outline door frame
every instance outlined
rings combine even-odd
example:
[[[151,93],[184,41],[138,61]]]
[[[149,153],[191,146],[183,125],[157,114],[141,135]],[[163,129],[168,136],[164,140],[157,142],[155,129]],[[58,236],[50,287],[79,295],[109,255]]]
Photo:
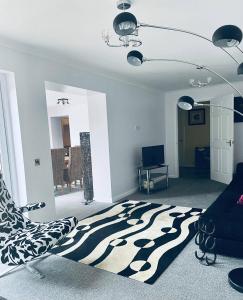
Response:
[[[10,165],[10,161],[12,161],[10,151],[10,143],[9,134],[10,134],[8,118],[8,108],[6,100],[6,97],[4,97],[4,91],[5,87],[4,82],[4,78],[0,73],[0,147],[1,163],[3,174],[4,180],[10,194],[11,196],[13,191],[12,184],[12,174]]]
[[[179,138],[179,116],[178,111],[179,113],[179,109],[178,107],[177,114],[177,125],[178,141],[178,172],[179,176],[177,177],[180,177],[180,171],[179,173],[180,163],[180,158],[179,154],[180,150],[179,149],[180,145]],[[211,99],[210,97],[210,100],[204,100],[206,99],[200,100],[196,101],[199,103],[208,102],[210,105],[212,97]],[[209,137],[210,143],[209,141],[209,146],[211,146],[211,121],[210,123],[209,133]],[[209,111],[209,119],[210,121],[211,112],[210,108]],[[185,146],[183,142],[183,149],[184,147],[183,151],[185,151]],[[185,137],[185,132],[183,132],[183,136]],[[203,107],[198,107],[198,109],[202,108]],[[188,167],[190,167],[189,164]],[[210,172],[211,174],[211,169]]]
[[[174,125],[175,125],[173,133],[174,131],[173,148],[174,146],[173,155],[174,153],[173,158],[174,164],[171,168],[172,174],[169,176],[172,178],[179,178],[179,145],[178,141],[179,137],[178,132],[178,111],[177,100],[172,103],[168,99],[166,102],[166,107],[165,111],[168,110],[170,120],[173,120]],[[172,144],[170,142],[170,146],[168,146],[167,140],[171,139],[171,130],[167,131],[166,129],[165,139],[166,151],[165,157],[166,156],[167,163],[170,164],[171,158],[169,161],[169,154],[172,148]],[[215,98],[229,94],[231,94],[226,92],[226,93],[222,95],[218,95],[208,96],[198,98],[198,96],[196,96],[196,101],[199,102],[205,102],[210,101]],[[166,112],[165,119],[165,129],[167,126],[167,116],[168,114]],[[173,111],[171,106],[170,105],[173,105]]]
[[[216,110],[216,116],[219,115],[221,119],[221,122],[224,123],[226,118],[224,117],[228,115],[232,118],[232,124],[228,124],[233,126],[231,127],[232,132],[232,136],[228,137],[228,139],[233,142],[231,143],[229,147],[226,147],[225,142],[228,143],[223,137],[219,137],[218,141],[220,146],[215,148],[223,150],[229,149],[230,151],[230,157],[231,165],[229,164],[230,171],[229,172],[226,166],[226,168],[228,172],[224,174],[223,165],[224,165],[222,161],[227,161],[227,155],[222,159],[220,165],[219,163],[219,167],[222,169],[218,171],[220,172],[214,172],[213,166],[216,166],[212,164],[211,163],[211,168],[210,172],[211,180],[214,180],[223,183],[228,184],[232,181],[234,166],[234,110],[233,112],[234,104],[234,95],[232,94],[228,94],[224,96],[227,99],[226,104],[222,103],[226,99],[221,99],[224,97],[217,97],[211,100],[215,100],[216,101],[211,104],[214,105],[221,105],[227,107],[228,107],[229,102],[228,104],[229,97],[232,106],[229,108],[233,109],[231,111],[227,109],[220,108],[221,112],[222,109],[222,114],[218,114],[217,112],[219,108],[216,108],[213,106],[210,107],[210,111],[211,117],[210,116],[211,123],[212,125],[213,124],[212,119],[214,110]],[[213,159],[213,144],[215,145],[216,141],[216,138],[212,138],[214,137],[213,132],[213,128],[214,128],[211,124],[210,128],[210,143],[212,139],[212,145],[210,149],[210,154]],[[217,159],[222,155],[216,155]],[[220,129],[224,126],[219,126]],[[223,141],[223,146],[222,144]]]
[[[14,73],[2,70],[0,70],[0,104],[3,116],[3,120],[1,125],[3,124],[4,128],[2,128],[5,142],[4,157],[7,161],[5,164],[5,169],[7,169],[7,174],[5,175],[5,179],[9,193],[17,205],[17,206],[26,205],[27,203],[27,196],[25,176],[23,160],[23,152],[19,118],[18,105],[16,90],[15,77]]]

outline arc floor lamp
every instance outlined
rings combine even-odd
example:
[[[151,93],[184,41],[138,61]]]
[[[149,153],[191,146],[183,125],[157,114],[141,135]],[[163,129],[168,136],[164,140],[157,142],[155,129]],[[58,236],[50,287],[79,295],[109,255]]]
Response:
[[[238,61],[226,48],[236,47],[243,55],[243,51],[239,47],[239,45],[242,40],[242,33],[241,29],[233,25],[226,25],[222,26],[215,31],[211,39],[197,33],[182,29],[165,26],[160,26],[138,22],[137,18],[132,14],[125,11],[131,7],[131,0],[119,0],[117,4],[118,9],[124,10],[114,18],[113,25],[114,30],[119,37],[120,44],[112,45],[108,35],[103,36],[107,45],[111,47],[130,47],[128,46],[138,47],[142,45],[142,41],[138,39],[139,31],[140,28],[152,28],[179,32],[197,37],[206,40],[226,53],[237,65],[237,75],[243,75],[243,63]],[[187,64],[195,67],[200,70],[206,70],[220,78],[230,86],[243,98],[242,93],[230,82],[223,76],[211,68],[203,65],[199,65],[192,62],[176,59],[170,59],[164,58],[154,59],[144,58],[141,52],[133,50],[128,53],[127,58],[128,63],[134,66],[140,66],[145,62],[159,61],[162,62],[174,62]],[[194,107],[199,106],[216,106],[225,109],[229,109],[242,116],[243,115],[240,111],[226,107],[218,105],[207,104],[195,102],[194,99],[188,96],[181,96],[178,101],[178,107],[184,110],[190,110]],[[243,268],[239,268],[231,271],[229,274],[229,281],[233,287],[239,290],[239,285],[243,289]]]

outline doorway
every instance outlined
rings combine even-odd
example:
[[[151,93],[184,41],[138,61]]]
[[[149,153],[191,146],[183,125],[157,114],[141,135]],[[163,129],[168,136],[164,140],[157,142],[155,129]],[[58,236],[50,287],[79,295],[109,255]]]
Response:
[[[53,189],[55,200],[57,215],[67,215],[82,209],[82,205],[85,201],[83,187],[83,177],[86,166],[82,166],[82,152],[80,138],[80,133],[84,132],[88,132],[90,136],[92,167],[93,180],[94,200],[100,202],[111,202],[111,189],[108,136],[107,114],[106,107],[106,98],[105,94],[74,87],[62,85],[56,83],[46,82],[46,98],[49,128],[50,144],[50,148],[52,159],[52,168],[54,185]],[[58,99],[68,99],[65,103],[58,101]]]
[[[214,98],[208,97],[210,104],[210,179],[223,183],[228,184],[230,183],[233,177],[234,149],[234,116],[233,112],[234,104],[234,94],[230,94]],[[169,158],[168,160],[174,168],[176,177],[179,177],[179,162],[187,145],[187,143],[183,141],[183,126],[179,126],[178,122],[180,118],[176,100],[174,103],[174,118],[172,118],[171,126],[166,131],[167,136],[174,131],[176,135],[166,144],[166,153]],[[169,156],[171,149],[177,150]],[[204,102],[199,100],[196,102]],[[168,104],[167,109],[170,107]]]
[[[210,178],[210,108],[205,106],[205,107],[196,108],[189,111],[185,111],[178,108],[178,139],[179,161],[179,177],[206,178]],[[203,103],[209,105],[210,101],[204,101]]]

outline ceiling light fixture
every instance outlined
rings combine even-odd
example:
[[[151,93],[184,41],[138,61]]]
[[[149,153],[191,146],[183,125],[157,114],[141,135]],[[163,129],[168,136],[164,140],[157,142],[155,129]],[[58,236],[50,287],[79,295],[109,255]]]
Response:
[[[119,24],[119,29],[122,33],[123,34],[118,34],[120,43],[116,41],[113,42],[114,37],[106,30],[105,29],[102,33],[102,37],[107,46],[112,47],[134,47],[138,47],[142,45],[142,41],[138,38],[138,34],[137,23],[133,26],[134,22],[136,23],[136,21],[134,16],[128,12],[124,12],[131,7],[131,1],[129,0],[120,0],[118,1],[117,2],[117,7],[118,9],[123,11],[124,15],[120,15],[122,16],[120,17],[117,16],[119,20],[118,21],[120,25]],[[129,20],[129,16],[131,16],[131,20]],[[124,18],[125,22],[122,21]],[[126,32],[126,34],[123,33]]]
[[[128,63],[132,65],[133,66],[140,66],[145,62],[152,62],[156,61],[165,62],[172,62],[181,63],[194,66],[196,69],[201,70],[206,70],[211,73],[222,79],[225,82],[233,89],[243,98],[243,94],[240,92],[238,88],[237,88],[223,76],[211,68],[210,68],[207,66],[200,65],[195,63],[183,60],[175,59],[159,58],[153,59],[149,58],[145,58],[141,52],[135,50],[128,52],[127,59]]]
[[[117,44],[117,41],[113,42],[110,40],[113,40],[113,36],[110,35],[108,31],[104,30],[102,33],[102,37],[106,44],[110,47],[126,47],[126,48],[131,46],[134,47],[138,47],[142,45],[142,41],[138,38],[138,32],[137,30],[132,34],[124,36],[119,36],[119,40],[120,42],[121,43]]]
[[[206,86],[209,85],[212,80],[212,77],[207,77],[206,81],[203,82],[199,80],[191,79],[189,80],[189,84],[193,87],[201,88]]]
[[[57,104],[61,104],[65,105],[66,104],[70,104],[69,99],[67,98],[58,98],[57,100]]]
[[[117,8],[124,11],[125,10],[129,9],[131,6],[131,1],[129,0],[118,0],[117,3]]]

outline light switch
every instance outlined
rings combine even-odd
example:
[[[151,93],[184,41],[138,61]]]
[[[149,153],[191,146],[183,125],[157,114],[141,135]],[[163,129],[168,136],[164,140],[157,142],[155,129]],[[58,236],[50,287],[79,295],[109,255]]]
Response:
[[[35,166],[40,166],[40,160],[41,159],[37,158],[33,160],[35,161],[34,162]]]
[[[135,125],[134,128],[135,131],[139,131],[141,128],[139,125]]]

